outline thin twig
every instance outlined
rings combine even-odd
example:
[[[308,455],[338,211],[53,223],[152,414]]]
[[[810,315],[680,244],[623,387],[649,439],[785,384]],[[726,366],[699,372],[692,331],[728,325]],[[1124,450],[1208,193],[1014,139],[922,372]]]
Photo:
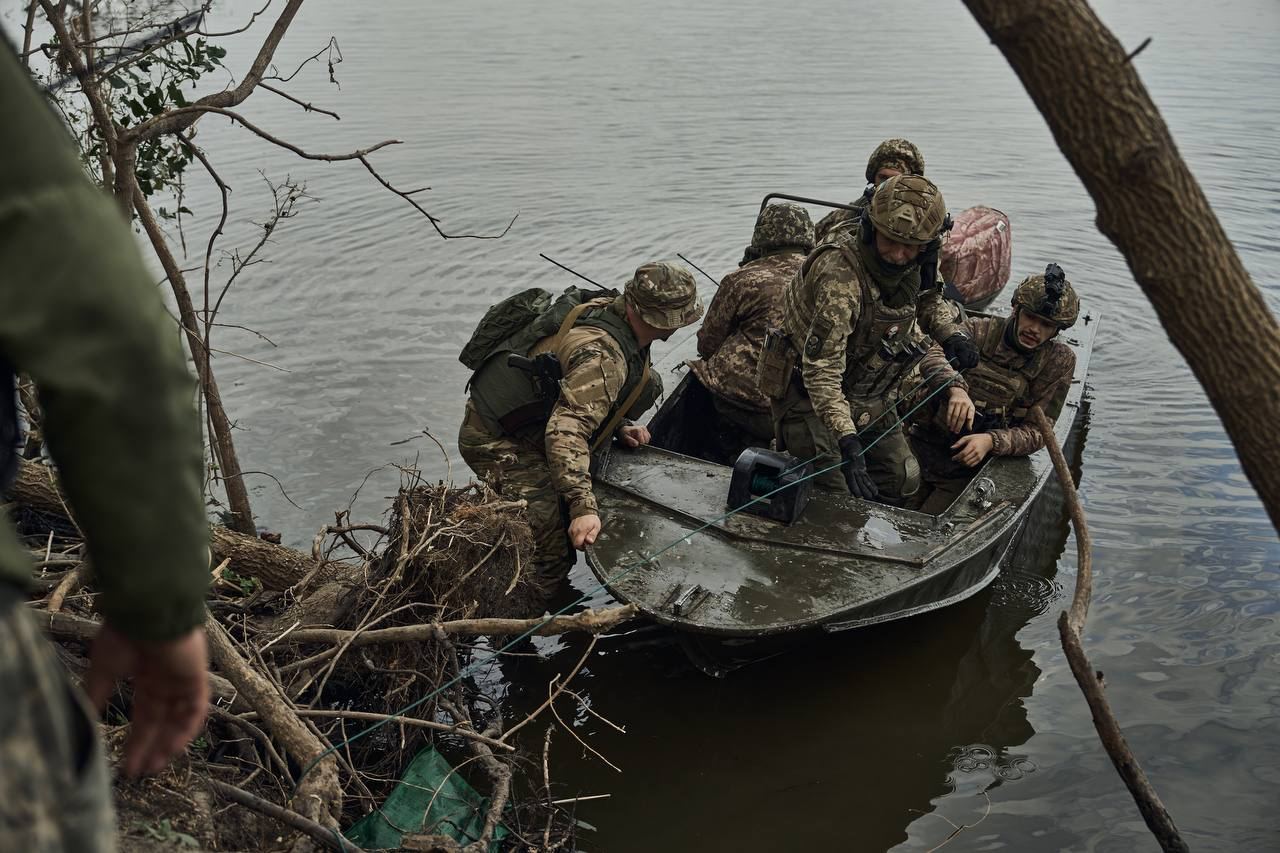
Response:
[[[282,90],[263,82],[258,87],[274,93],[303,107],[306,112],[316,112],[330,116],[337,120],[341,120],[341,118],[337,113],[321,108],[315,106],[308,102],[305,102],[293,96]]]
[[[536,710],[529,714],[519,723],[506,731],[500,739],[506,743],[512,735],[531,722],[547,708],[552,705],[554,701],[573,679],[590,656],[597,641],[598,636],[592,635],[586,649],[577,663],[559,686]]]

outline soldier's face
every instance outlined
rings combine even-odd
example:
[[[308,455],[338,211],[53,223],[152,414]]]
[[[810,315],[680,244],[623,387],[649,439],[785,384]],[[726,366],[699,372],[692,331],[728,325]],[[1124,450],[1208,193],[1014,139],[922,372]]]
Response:
[[[882,260],[889,264],[904,266],[915,260],[924,247],[895,241],[886,236],[877,228],[875,232],[875,241],[877,253]]]
[[[1017,339],[1022,346],[1028,349],[1034,349],[1056,336],[1058,330],[1056,325],[1047,319],[1023,309],[1018,312],[1017,329]]]
[[[882,183],[890,178],[903,174],[900,170],[890,167],[882,167],[875,173],[873,182],[878,186]]]

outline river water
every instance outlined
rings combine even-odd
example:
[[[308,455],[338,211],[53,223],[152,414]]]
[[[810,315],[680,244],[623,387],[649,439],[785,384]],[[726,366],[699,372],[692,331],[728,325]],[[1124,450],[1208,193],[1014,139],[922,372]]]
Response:
[[[453,232],[495,234],[520,215],[503,239],[441,241],[418,213],[380,187],[358,164],[304,162],[214,117],[201,122],[199,138],[235,192],[225,247],[248,245],[269,201],[260,176],[305,180],[314,199],[276,231],[267,258],[236,280],[221,320],[254,328],[275,345],[234,327],[219,330],[215,345],[289,372],[225,356],[215,362],[245,468],[276,475],[299,509],[266,477],[253,475],[256,512],[298,544],[345,505],[372,468],[354,507],[357,518],[379,516],[399,479],[388,463],[415,462],[433,479],[451,470],[427,439],[393,445],[428,428],[449,450],[454,478],[467,476],[453,447],[467,375],[455,356],[484,308],[519,287],[563,288],[574,280],[538,258],[540,250],[607,284],[620,284],[641,261],[683,253],[717,277],[732,268],[750,234],[756,204],[770,190],[846,200],[860,192],[865,157],[881,138],[904,135],[919,145],[953,212],[979,202],[1004,209],[1014,224],[1014,280],[1058,261],[1102,323],[1092,363],[1089,423],[1077,446],[1081,485],[1094,539],[1095,587],[1086,643],[1130,744],[1195,850],[1280,850],[1280,545],[1214,414],[1115,250],[1094,228],[1092,204],[1007,64],[958,2],[908,0],[845,13],[827,3],[566,1],[547,3],[308,0],[277,54],[283,75],[335,35],[343,58],[333,74],[313,63],[289,86],[295,95],[341,113],[340,123],[260,91],[243,108],[254,121],[312,152],[340,153],[391,137],[405,141],[372,158],[402,188],[432,187],[416,197]],[[993,590],[942,613],[859,633],[713,681],[680,665],[662,638],[603,642],[575,683],[594,710],[627,728],[624,735],[579,712],[575,731],[622,771],[616,772],[559,732],[551,756],[558,796],[610,794],[578,805],[583,850],[931,850],[962,826],[950,849],[1039,851],[1156,849],[1102,749],[1058,643],[1055,621],[1075,577],[1074,541],[1051,498]],[[1280,213],[1280,61],[1273,50],[1280,14],[1274,0],[1214,4],[1103,1],[1095,8],[1127,47],[1153,37],[1136,65],[1271,309],[1280,305],[1272,230]],[[581,644],[558,641],[510,687],[515,700],[536,701],[555,672],[569,669]],[[188,189],[192,265],[216,212],[216,194],[194,174]],[[253,45],[227,38],[229,68],[246,68]],[[253,3],[219,3],[219,22],[245,21]],[[573,582],[597,604],[608,601],[581,564]]]

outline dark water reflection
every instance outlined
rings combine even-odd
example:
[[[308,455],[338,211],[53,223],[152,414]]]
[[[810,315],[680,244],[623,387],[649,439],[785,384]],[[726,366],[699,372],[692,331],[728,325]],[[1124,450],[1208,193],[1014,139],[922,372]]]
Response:
[[[1016,277],[1058,260],[1103,320],[1091,367],[1093,414],[1080,479],[1095,541],[1096,588],[1086,641],[1132,744],[1195,850],[1280,850],[1280,621],[1280,546],[1212,411],[1117,254],[1093,226],[1094,208],[1011,71],[958,1],[861,4],[567,0],[556,4],[308,0],[279,52],[282,69],[314,52],[336,33],[345,56],[333,87],[321,70],[299,78],[294,94],[342,113],[337,123],[260,92],[244,107],[247,116],[312,151],[347,151],[390,136],[407,141],[375,158],[391,179],[434,189],[420,198],[453,229],[490,232],[521,216],[501,242],[441,241],[356,165],[304,163],[212,118],[201,123],[200,138],[233,188],[238,214],[225,246],[245,245],[268,202],[256,172],[305,179],[319,201],[278,230],[271,260],[237,281],[223,319],[260,330],[280,346],[229,328],[214,345],[287,368],[288,374],[223,356],[216,364],[247,468],[273,472],[304,508],[294,509],[265,478],[253,489],[259,513],[299,544],[344,505],[367,471],[406,455],[390,444],[428,426],[451,447],[466,377],[455,356],[476,318],[494,299],[524,285],[565,286],[568,278],[536,257],[542,250],[612,284],[644,260],[684,253],[717,276],[736,263],[760,197],[772,190],[845,198],[856,194],[866,153],[883,137],[904,135],[919,143],[953,210],[981,202],[1002,208],[1013,221]],[[1060,517],[1052,513],[990,594],[937,614],[848,636],[716,682],[675,668],[664,652],[610,645],[592,661],[582,687],[596,709],[629,728],[624,737],[585,715],[577,731],[625,770],[620,776],[557,736],[552,769],[564,792],[614,796],[581,805],[589,849],[929,849],[957,825],[990,814],[948,849],[1132,851],[1154,846],[1102,750],[1058,644],[1054,621],[1077,564]],[[1273,309],[1280,305],[1274,232],[1280,208],[1280,7],[1272,0],[1216,4],[1101,1],[1094,6],[1126,46],[1153,37],[1137,66],[1232,239]],[[387,470],[369,478],[355,515],[380,515],[397,477]],[[542,696],[553,669],[570,666],[573,643],[513,689]],[[193,181],[187,202],[208,225],[217,203],[209,189]],[[430,477],[448,473],[433,446],[415,442]],[[218,10],[225,22],[245,20],[256,4],[232,0]],[[231,45],[230,68],[247,64],[246,48]]]

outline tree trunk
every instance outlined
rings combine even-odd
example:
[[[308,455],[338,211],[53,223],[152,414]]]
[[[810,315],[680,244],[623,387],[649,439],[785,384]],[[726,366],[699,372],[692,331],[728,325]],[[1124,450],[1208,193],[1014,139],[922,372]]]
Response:
[[[1030,0],[1013,4],[999,0],[964,0],[965,4],[1009,62],[1047,122],[1058,145],[1097,204],[1097,227],[1120,250],[1172,341],[1206,391],[1274,525],[1280,530],[1280,445],[1271,434],[1280,419],[1280,329],[1179,152],[1170,133],[1122,46],[1083,0]]]
[[[133,176],[133,172],[122,168],[118,172],[131,183],[133,205],[168,278],[179,310],[179,316],[197,372],[206,403],[213,432],[210,438],[215,449],[230,511],[232,528],[249,536],[256,536],[256,527],[231,432],[232,426],[223,406],[216,380],[210,368],[207,348],[199,333],[200,327],[184,276],[168,247],[165,237]]]
[[[290,757],[304,770],[293,795],[293,809],[309,819],[326,826],[336,827],[341,816],[342,792],[339,783],[336,758],[293,712],[277,687],[251,668],[237,650],[219,623],[210,614],[205,625],[211,660],[259,714],[271,735],[282,745]]]
[[[214,561],[230,559],[230,566],[238,575],[257,577],[268,590],[283,590],[297,583],[318,565],[311,555],[219,526],[211,526],[210,547]],[[15,479],[5,494],[18,504],[40,512],[70,520],[70,508],[55,481],[54,468],[20,459]],[[350,573],[351,568],[342,563],[328,562],[319,569],[318,576],[328,578]]]

